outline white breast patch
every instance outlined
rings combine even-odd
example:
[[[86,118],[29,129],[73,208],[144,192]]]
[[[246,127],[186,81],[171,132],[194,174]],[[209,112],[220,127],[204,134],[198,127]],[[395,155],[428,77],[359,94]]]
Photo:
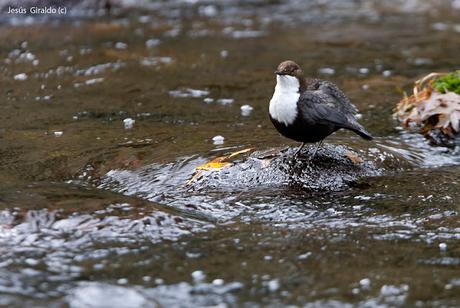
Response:
[[[300,96],[299,89],[299,82],[297,78],[292,76],[282,75],[284,76],[277,75],[277,82],[274,93],[269,105],[269,112],[271,117],[281,123],[288,125],[292,124],[295,120],[298,112],[297,109],[297,103]]]

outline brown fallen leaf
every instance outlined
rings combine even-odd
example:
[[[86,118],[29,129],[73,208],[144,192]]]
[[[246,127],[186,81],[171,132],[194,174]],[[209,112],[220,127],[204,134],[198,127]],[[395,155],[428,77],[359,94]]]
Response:
[[[363,161],[356,153],[349,151],[345,153],[346,157],[350,159],[353,164],[359,164],[363,163]]]
[[[438,121],[434,127],[439,128],[449,135],[453,133],[459,133],[460,105],[460,95],[453,92],[450,92],[443,94],[437,92],[433,92],[429,98],[418,108],[420,113],[420,117],[421,121],[427,121],[430,117],[434,116],[438,116]]]
[[[395,115],[405,127],[413,126],[421,128],[422,133],[426,134],[435,129],[440,131],[444,135],[451,137],[460,132],[460,95],[456,93],[452,92],[441,93],[436,91],[432,86],[434,81],[441,76],[445,76],[445,73],[432,73],[415,82],[413,91],[413,95],[404,97],[396,106]]]

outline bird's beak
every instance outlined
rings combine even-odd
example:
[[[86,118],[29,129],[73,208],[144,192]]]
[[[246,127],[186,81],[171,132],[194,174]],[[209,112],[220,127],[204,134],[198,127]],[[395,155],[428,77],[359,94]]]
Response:
[[[281,71],[277,70],[274,72],[276,75],[285,75],[287,74]]]

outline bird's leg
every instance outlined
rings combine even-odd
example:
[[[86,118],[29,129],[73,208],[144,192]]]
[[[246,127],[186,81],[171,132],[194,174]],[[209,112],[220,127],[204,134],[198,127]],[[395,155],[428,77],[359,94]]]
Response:
[[[300,152],[305,145],[305,143],[302,143],[295,153],[294,154],[294,158],[297,157]]]
[[[309,157],[309,161],[311,161],[315,156],[320,147],[322,146],[323,140],[319,141],[312,155]]]

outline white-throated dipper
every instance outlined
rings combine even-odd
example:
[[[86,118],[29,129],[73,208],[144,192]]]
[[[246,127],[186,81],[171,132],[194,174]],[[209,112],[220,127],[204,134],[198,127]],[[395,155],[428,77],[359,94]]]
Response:
[[[280,64],[275,72],[277,82],[274,93],[269,105],[269,117],[276,128],[283,136],[302,143],[293,156],[297,156],[306,143],[319,143],[310,159],[312,159],[325,138],[334,132],[342,128],[350,130],[356,133],[364,139],[371,140],[372,137],[356,119],[357,109],[340,89],[333,83],[322,80],[305,78],[302,70],[299,65],[292,61],[285,61]]]

